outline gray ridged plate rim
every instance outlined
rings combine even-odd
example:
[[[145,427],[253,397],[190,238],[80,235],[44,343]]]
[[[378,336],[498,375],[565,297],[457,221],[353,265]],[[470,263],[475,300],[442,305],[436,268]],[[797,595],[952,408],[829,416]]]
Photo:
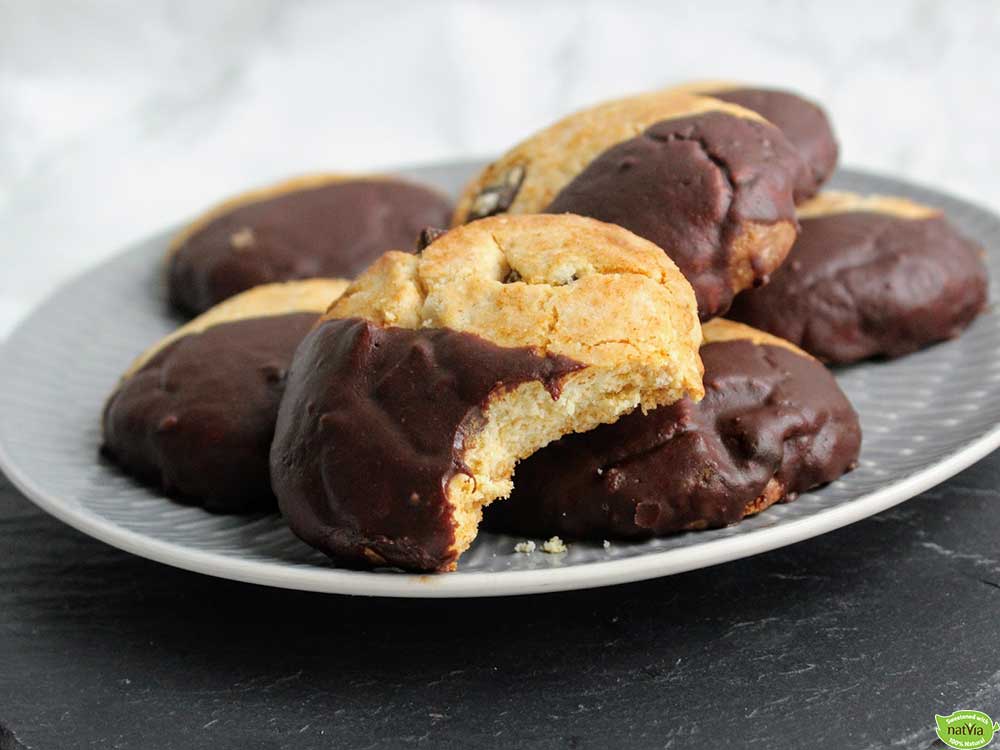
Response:
[[[669,575],[743,558],[817,536],[874,515],[939,484],[1000,446],[1000,404],[992,412],[988,405],[1000,403],[1000,347],[981,344],[1000,341],[1000,321],[992,307],[964,337],[892,363],[869,363],[838,373],[838,379],[867,389],[869,381],[880,379],[876,368],[930,368],[966,355],[965,349],[982,353],[996,371],[965,412],[987,411],[975,425],[954,418],[946,420],[957,432],[954,446],[925,462],[919,448],[904,447],[912,470],[888,478],[871,491],[850,495],[851,476],[782,508],[815,502],[816,509],[793,514],[774,509],[735,527],[634,544],[613,545],[610,553],[599,544],[579,545],[566,565],[560,556],[513,554],[514,538],[483,534],[474,564],[449,575],[410,575],[397,572],[343,570],[310,558],[303,563],[252,559],[197,548],[125,526],[82,504],[86,499],[65,487],[81,483],[74,473],[88,472],[88,480],[116,481],[113,468],[98,463],[94,443],[60,429],[81,410],[88,421],[101,403],[70,404],[65,420],[44,421],[45,396],[72,395],[72,383],[64,395],[62,379],[54,385],[39,384],[32,398],[16,397],[34,386],[34,375],[76,360],[65,351],[47,352],[39,342],[46,336],[59,336],[58,329],[70,314],[84,316],[106,280],[129,266],[125,261],[141,251],[152,258],[170,235],[168,231],[127,249],[63,285],[19,324],[0,351],[0,467],[14,484],[41,509],[90,536],[137,555],[188,570],[239,581],[316,592],[395,597],[469,597],[529,594],[605,586]],[[944,209],[962,229],[985,245],[991,273],[991,299],[1000,273],[1000,218],[988,210],[930,189],[856,170],[841,170],[832,183],[836,187],[909,196]],[[401,170],[397,173],[432,182],[452,192],[483,162],[462,162]],[[203,514],[208,525],[218,518],[192,507],[181,511],[175,503],[136,486],[133,492],[146,494],[140,505],[168,515]],[[46,455],[46,439],[72,453],[80,463],[55,482],[59,454]],[[866,450],[872,441],[892,440],[894,432],[875,421],[875,434],[866,433]],[[164,313],[162,324],[148,335],[148,344],[175,323]],[[19,435],[15,425],[29,426],[42,423],[37,435]],[[908,398],[900,407],[902,416],[921,418],[922,412],[907,409]],[[843,498],[823,508],[826,495],[846,492]],[[122,353],[118,351],[113,371],[121,372]],[[252,517],[245,523],[261,525],[271,522]],[[483,559],[496,569],[477,570]],[[108,363],[100,378],[112,371]]]

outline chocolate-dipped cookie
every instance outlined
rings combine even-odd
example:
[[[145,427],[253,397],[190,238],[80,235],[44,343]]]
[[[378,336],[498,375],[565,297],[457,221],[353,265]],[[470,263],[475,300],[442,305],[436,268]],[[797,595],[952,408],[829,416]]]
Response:
[[[646,409],[702,393],[699,353],[700,332],[693,293],[675,266],[656,246],[621,228],[578,216],[529,215],[492,217],[454,229],[435,239],[418,255],[393,252],[382,257],[357,279],[303,342],[291,365],[271,453],[271,481],[289,525],[300,538],[342,563],[396,566],[415,571],[449,571],[474,539],[484,506],[510,492],[514,463],[565,433],[591,429],[639,406]]]
[[[803,159],[779,129],[750,110],[717,99],[672,92],[656,92],[610,102],[570,115],[513,148],[472,180],[457,203],[454,224],[498,213],[577,213],[620,225],[658,245],[673,259],[694,288],[702,320],[725,313],[735,292],[764,282],[784,258],[796,235],[793,192]]]
[[[784,266],[776,271],[767,287],[746,292],[736,299],[730,317],[781,336],[830,364],[844,364],[876,356],[897,357],[960,334],[986,307],[989,282],[980,247],[961,235],[938,210],[903,199],[826,191],[800,207],[801,233]]]
[[[268,454],[287,368],[300,341],[348,282],[329,278],[262,286],[236,296],[204,313],[151,347],[131,366],[105,405],[102,419],[104,452],[129,473],[179,499],[216,512],[245,512],[276,507],[269,481]]]
[[[170,302],[183,312],[198,313],[235,294],[262,284],[318,277],[353,277],[388,249],[411,249],[420,231],[427,226],[446,226],[452,210],[449,200],[435,190],[403,180],[376,176],[318,175],[293,179],[234,197],[209,211],[180,233],[171,244],[165,261]]]
[[[829,119],[821,107],[806,98],[788,91],[730,82],[695,82],[671,90],[705,95],[747,108],[757,113],[778,127],[799,152],[803,161],[795,186],[795,199],[798,204],[813,196],[832,174],[837,164],[839,148]]]
[[[704,399],[697,403],[688,399],[644,413],[639,410],[587,433],[565,436],[519,464],[511,498],[488,509],[485,521],[487,527],[530,536],[594,539],[641,539],[683,531],[726,526],[814,487],[832,481],[856,465],[862,438],[857,415],[829,372],[818,361],[783,340],[722,318],[704,325]]]

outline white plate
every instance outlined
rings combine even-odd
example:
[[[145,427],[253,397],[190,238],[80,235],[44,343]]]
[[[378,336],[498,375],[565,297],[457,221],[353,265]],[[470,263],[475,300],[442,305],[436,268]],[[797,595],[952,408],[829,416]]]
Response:
[[[12,334],[0,357],[0,465],[12,481],[41,508],[85,533],[136,554],[193,571],[260,584],[333,593],[411,597],[462,597],[536,593],[608,585],[667,575],[737,559],[806,539],[868,517],[943,481],[1000,446],[1000,319],[991,309],[963,337],[890,363],[869,363],[838,371],[838,379],[860,412],[865,439],[859,468],[838,482],[732,527],[642,542],[613,544],[573,543],[566,554],[516,554],[516,538],[484,533],[461,560],[458,572],[441,576],[341,570],[296,539],[276,516],[224,517],[174,503],[140,486],[97,457],[102,402],[132,358],[178,323],[165,310],[158,265],[170,233],[164,233],[125,251],[61,288]],[[941,208],[968,234],[986,246],[992,279],[1000,278],[1000,218],[960,200],[890,179],[844,170],[833,181],[835,187],[908,196]],[[454,191],[480,164],[466,162],[400,172]]]

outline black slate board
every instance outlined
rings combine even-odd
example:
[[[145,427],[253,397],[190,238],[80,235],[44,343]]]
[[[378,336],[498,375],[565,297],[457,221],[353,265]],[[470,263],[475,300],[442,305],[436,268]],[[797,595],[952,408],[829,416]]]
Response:
[[[674,577],[613,588],[525,598],[439,601],[372,600],[266,589],[188,573],[119,552],[44,515],[0,478],[0,748],[354,748],[438,747],[641,748],[932,748],[934,714],[972,707],[1000,716],[1000,452],[934,490],[865,522],[772,553]]]

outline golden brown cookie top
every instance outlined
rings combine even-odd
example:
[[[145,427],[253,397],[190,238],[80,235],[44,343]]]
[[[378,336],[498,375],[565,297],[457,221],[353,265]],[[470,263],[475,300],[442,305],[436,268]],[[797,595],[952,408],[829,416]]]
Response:
[[[794,188],[804,164],[800,154],[778,128],[751,110],[720,99],[667,91],[647,93],[607,103],[573,114],[521,143],[473,179],[460,199],[453,223],[501,213],[572,213],[616,224],[656,244],[673,259],[694,289],[702,321],[723,314],[738,291],[763,282],[782,261],[796,235]]]
[[[866,195],[845,191],[826,190],[798,207],[797,214],[800,219],[805,219],[850,212],[874,212],[906,219],[924,219],[938,216],[941,212],[937,209],[900,197],[873,194]]]
[[[302,281],[268,284],[256,287],[223,301],[166,336],[144,352],[133,362],[123,377],[128,378],[170,343],[187,335],[200,333],[211,327],[227,323],[251,318],[276,316],[304,312],[315,312],[318,316],[350,285],[346,279],[310,279]]]
[[[480,336],[500,346],[535,346],[541,353],[567,356],[585,364],[607,367],[627,366],[630,362],[662,359],[666,368],[671,365],[690,393],[698,395],[702,392],[697,351],[702,339],[692,289],[673,263],[658,247],[617,226],[573,215],[506,215],[492,217],[455,228],[432,243],[418,256],[395,252],[386,254],[352,284],[328,312],[326,318],[362,317],[384,325],[411,328],[448,328]]]
[[[461,224],[471,215],[489,213],[475,202],[493,200],[482,193],[487,187],[517,181],[520,185],[507,213],[531,213],[543,210],[567,184],[595,158],[616,144],[639,135],[648,127],[658,122],[710,112],[720,112],[746,119],[764,121],[759,115],[747,109],[711,98],[671,91],[645,93],[602,103],[569,115],[517,145],[492,164],[465,188],[457,204],[453,224]]]

